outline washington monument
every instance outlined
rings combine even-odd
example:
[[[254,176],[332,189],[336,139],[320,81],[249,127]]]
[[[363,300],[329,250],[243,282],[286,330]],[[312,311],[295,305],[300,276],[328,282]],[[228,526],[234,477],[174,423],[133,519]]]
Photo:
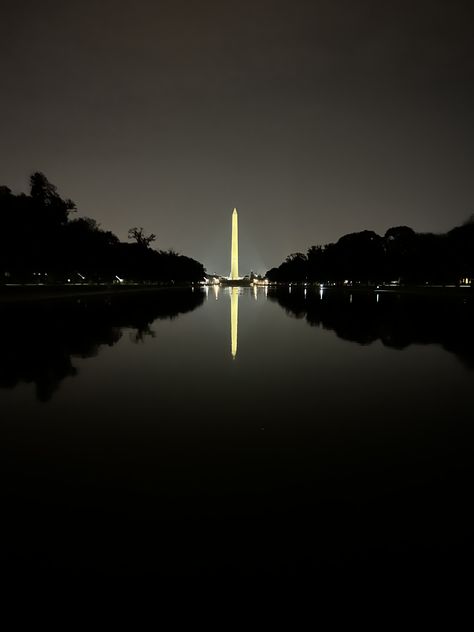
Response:
[[[232,232],[231,255],[231,271],[230,280],[235,281],[239,280],[238,261],[238,215],[237,210],[238,209],[234,208],[232,216]]]

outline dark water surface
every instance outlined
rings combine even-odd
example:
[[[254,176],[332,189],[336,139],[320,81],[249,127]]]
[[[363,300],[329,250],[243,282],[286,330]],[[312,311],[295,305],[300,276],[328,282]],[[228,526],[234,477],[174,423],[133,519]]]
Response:
[[[198,289],[124,297],[84,299],[0,306],[0,446],[3,543],[2,568],[7,575],[125,577],[160,579],[200,578],[264,580],[285,579],[314,582],[366,576],[396,580],[457,577],[472,566],[473,406],[474,369],[473,308],[470,298],[434,299],[371,293],[341,293],[312,289],[211,289],[206,293]]]

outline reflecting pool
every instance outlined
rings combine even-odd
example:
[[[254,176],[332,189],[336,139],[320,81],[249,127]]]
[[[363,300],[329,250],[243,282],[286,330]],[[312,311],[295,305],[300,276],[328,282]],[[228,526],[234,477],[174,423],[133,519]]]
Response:
[[[339,292],[317,288],[218,288],[149,292],[142,295],[99,297],[0,305],[0,451],[4,540],[2,564],[8,575],[50,576],[143,577],[151,580],[190,578],[305,581],[315,583],[367,575],[404,579],[459,574],[471,556],[473,458],[474,306],[470,296],[438,299],[376,292]]]

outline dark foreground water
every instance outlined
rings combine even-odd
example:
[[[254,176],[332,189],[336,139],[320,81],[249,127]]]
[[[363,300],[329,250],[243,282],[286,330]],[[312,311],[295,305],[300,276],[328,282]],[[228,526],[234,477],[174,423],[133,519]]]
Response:
[[[473,408],[474,364],[473,305],[468,298],[436,299],[296,289],[210,289],[208,293],[188,290],[152,294],[0,306],[0,443],[2,530],[2,573],[9,577],[144,578],[148,581],[194,579],[273,581],[333,582],[370,576],[377,581],[453,581],[472,569]]]

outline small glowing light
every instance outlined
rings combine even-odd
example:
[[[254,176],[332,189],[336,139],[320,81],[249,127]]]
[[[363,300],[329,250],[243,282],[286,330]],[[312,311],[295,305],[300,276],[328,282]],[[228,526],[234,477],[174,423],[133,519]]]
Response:
[[[319,294],[320,298],[321,301],[323,298],[324,293],[324,289],[323,286],[320,286]]]
[[[376,302],[378,303],[380,298],[380,294],[377,293],[376,298]]]
[[[115,275],[115,278],[121,283],[125,280],[121,278],[117,275]]]
[[[351,293],[349,299],[350,297],[350,303],[354,302],[353,301],[353,296]]]
[[[307,294],[307,290],[305,286],[304,291],[304,296],[306,299]]]

